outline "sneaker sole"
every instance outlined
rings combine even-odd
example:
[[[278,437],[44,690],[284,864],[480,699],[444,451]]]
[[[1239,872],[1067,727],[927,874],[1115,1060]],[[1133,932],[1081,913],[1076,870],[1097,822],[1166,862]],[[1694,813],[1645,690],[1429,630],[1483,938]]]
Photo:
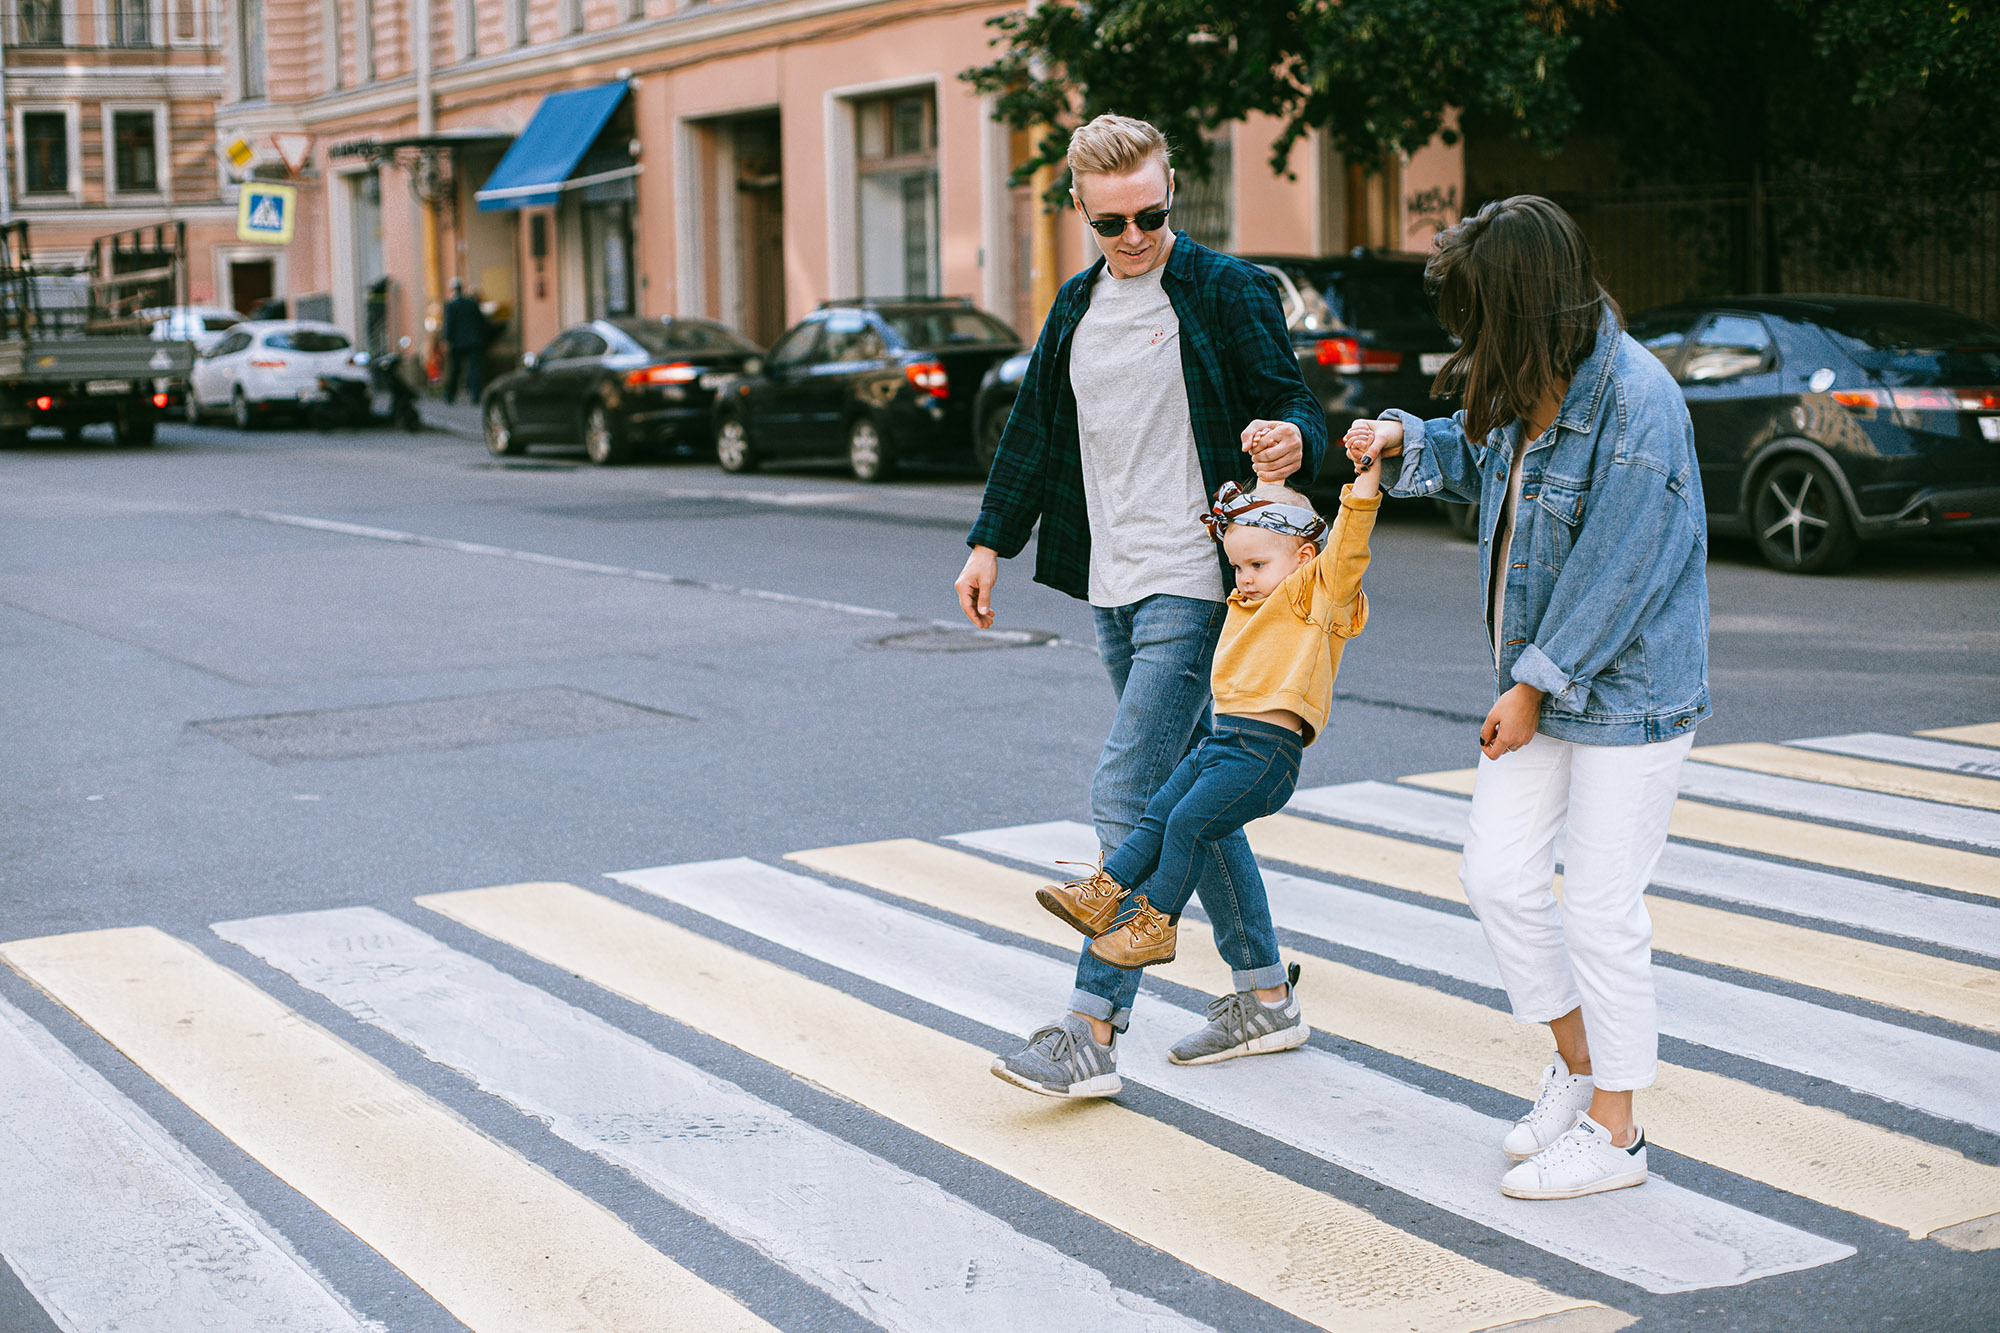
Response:
[[[1647,1178],[1647,1171],[1640,1171],[1606,1178],[1581,1186],[1564,1189],[1547,1189],[1501,1185],[1501,1192],[1508,1197],[1526,1200],[1563,1200],[1643,1185]]]
[[[1278,1052],[1297,1048],[1305,1044],[1311,1036],[1311,1028],[1302,1022],[1295,1027],[1283,1029],[1251,1040],[1219,1052],[1185,1059],[1169,1052],[1169,1062],[1179,1065],[1196,1065],[1212,1063],[1245,1056]]]
[[[1071,1085],[1067,1090],[1055,1089],[1021,1077],[1005,1067],[1001,1060],[997,1059],[990,1068],[995,1077],[1016,1087],[1044,1096],[1059,1099],[1098,1098],[1114,1096],[1122,1091],[1122,1079],[1116,1072],[1094,1077],[1081,1083]]]
[[[1093,938],[1102,931],[1091,928],[1069,912],[1059,899],[1045,890],[1037,890],[1036,899],[1049,912],[1063,922],[1087,937]]]

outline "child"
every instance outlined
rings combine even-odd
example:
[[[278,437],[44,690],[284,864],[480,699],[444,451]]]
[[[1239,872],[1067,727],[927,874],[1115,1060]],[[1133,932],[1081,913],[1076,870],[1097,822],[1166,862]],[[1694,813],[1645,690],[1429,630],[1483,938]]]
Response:
[[[1368,541],[1380,503],[1378,466],[1370,464],[1342,494],[1340,515],[1330,528],[1305,497],[1281,487],[1262,486],[1252,496],[1225,482],[1203,523],[1225,550],[1237,580],[1213,662],[1212,685],[1215,713],[1212,733],[1190,752],[1151,800],[1139,825],[1091,877],[1043,888],[1037,896],[1045,908],[1092,938],[1090,952],[1113,966],[1134,970],[1174,959],[1178,918],[1195,887],[1209,844],[1283,807],[1296,786],[1301,754],[1326,722],[1343,645],[1365,627],[1368,605],[1359,585],[1370,557]],[[1310,1031],[1301,1022],[1276,1035],[1291,1047],[1306,1041]]]

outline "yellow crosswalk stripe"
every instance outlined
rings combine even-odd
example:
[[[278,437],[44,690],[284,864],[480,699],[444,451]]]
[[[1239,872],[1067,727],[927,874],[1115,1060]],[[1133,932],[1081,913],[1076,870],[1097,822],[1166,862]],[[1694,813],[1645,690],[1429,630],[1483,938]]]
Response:
[[[75,1014],[239,1147],[406,1273],[467,1327],[482,1333],[665,1328],[756,1330],[771,1327],[646,1244],[616,1216],[508,1148],[480,1134],[443,1107],[185,942],[143,926],[19,941],[0,946],[0,957]]]
[[[1623,1327],[1631,1317],[1504,1274],[1382,1222],[1361,1209],[1304,1186],[1114,1103],[1055,1101],[1005,1093],[988,1074],[989,1053],[827,986],[617,902],[569,885],[529,884],[426,896],[418,903],[830,1090],[982,1162],[1259,1298],[1322,1327],[1341,1330],[1480,1329],[1588,1308],[1590,1331]]]
[[[2000,780],[1767,743],[1748,742],[1697,747],[1690,755],[1695,760],[1768,774],[1976,808],[2000,810]]]
[[[1913,1238],[2000,1213],[2000,1168],[1734,1078],[1662,1062],[1656,1085],[1640,1095],[1649,1139],[1662,1147],[1788,1192],[1905,1230]],[[1317,958],[1307,964],[1319,1000],[1308,1005],[1307,1021],[1327,1032],[1505,1092],[1531,1097],[1534,1076],[1548,1060],[1549,1040],[1541,1028],[1516,1024],[1510,1016],[1464,998]],[[1037,905],[1033,891],[1047,880],[972,855],[909,838],[797,852],[786,858],[806,867],[1064,948],[1080,947],[1081,936]],[[1206,993],[1219,994],[1231,984],[1207,927],[1184,917],[1175,961],[1148,971]]]
[[[1839,993],[2000,1033],[2000,972],[1909,950],[1653,895],[1646,900],[1654,929],[1654,946],[1663,951]],[[1247,830],[1257,855],[1461,903],[1466,900],[1458,876],[1460,853],[1279,813],[1251,824]]]
[[[1938,846],[1768,814],[1717,806],[1682,798],[1676,801],[1669,831],[1674,837],[1783,857],[1799,861],[2000,899],[2000,857]],[[1399,781],[1417,786],[1460,794],[1471,794],[1475,769],[1406,776]]]
[[[1976,727],[1941,727],[1934,731],[1919,731],[1918,736],[1933,736],[1942,741],[1963,741],[1968,745],[1987,745],[2000,746],[2000,722],[1982,722]]]

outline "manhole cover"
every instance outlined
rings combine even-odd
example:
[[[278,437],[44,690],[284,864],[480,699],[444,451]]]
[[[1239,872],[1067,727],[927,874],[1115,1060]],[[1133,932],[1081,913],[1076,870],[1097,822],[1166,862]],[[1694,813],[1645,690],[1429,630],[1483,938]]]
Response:
[[[927,628],[888,636],[870,641],[876,647],[921,652],[971,652],[1046,645],[1056,640],[1056,634],[1039,630],[994,630]]]
[[[568,687],[556,686],[469,696],[319,711],[200,721],[191,725],[251,755],[278,764],[446,750],[490,744],[614,732],[692,719]]]

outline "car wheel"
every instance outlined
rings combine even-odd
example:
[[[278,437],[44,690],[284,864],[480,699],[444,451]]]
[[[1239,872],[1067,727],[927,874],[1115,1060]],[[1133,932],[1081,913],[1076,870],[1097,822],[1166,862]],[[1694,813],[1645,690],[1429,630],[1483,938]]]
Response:
[[[591,406],[586,413],[583,430],[583,439],[587,456],[592,463],[600,466],[620,464],[626,461],[629,453],[623,441],[619,439],[607,409],[600,403]]]
[[[496,399],[487,404],[483,413],[483,421],[485,442],[490,454],[497,457],[518,455],[525,452],[525,446],[519,442],[515,435],[510,418],[503,403]]]
[[[1831,475],[1819,462],[1801,453],[1780,458],[1761,473],[1752,491],[1752,527],[1759,553],[1771,567],[1787,573],[1816,574],[1837,572],[1853,560],[1858,544],[1843,501]]]
[[[241,389],[237,388],[232,394],[231,403],[231,415],[233,423],[237,429],[247,431],[255,428],[256,421],[252,414],[250,403]]]
[[[850,425],[848,435],[848,454],[850,467],[856,479],[865,482],[878,482],[886,479],[894,472],[894,457],[889,445],[876,423],[866,416],[855,419]]]
[[[716,455],[718,464],[726,473],[748,473],[756,470],[760,461],[755,453],[741,418],[733,415],[724,418],[718,427],[716,441]]]
[[[1443,511],[1450,527],[1457,535],[1466,540],[1477,542],[1480,534],[1480,507],[1477,503],[1465,504],[1441,500],[1437,502]]]
[[[982,474],[989,473],[996,457],[1005,431],[1007,413],[996,407],[983,417],[976,433],[974,444],[974,459]]]

